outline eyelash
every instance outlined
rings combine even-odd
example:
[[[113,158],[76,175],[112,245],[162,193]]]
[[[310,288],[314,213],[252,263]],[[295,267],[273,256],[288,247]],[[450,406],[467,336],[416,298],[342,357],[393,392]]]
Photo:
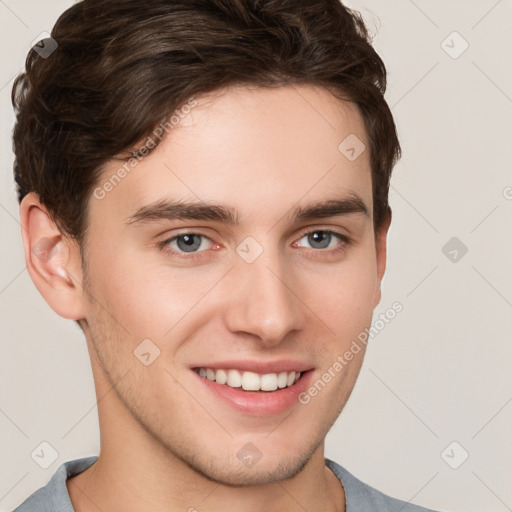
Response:
[[[194,235],[202,237],[212,242],[212,240],[208,236],[198,232],[186,231],[165,240],[157,244],[162,251],[175,257],[189,261],[202,256],[205,251],[194,252],[190,253],[184,253],[170,248],[168,244],[181,237],[187,235]],[[303,233],[298,240],[315,233],[324,233],[332,235],[340,239],[340,243],[335,249],[309,249],[308,251],[330,255],[332,256],[345,250],[347,246],[351,244],[351,240],[345,235],[336,231],[327,229],[316,229]]]

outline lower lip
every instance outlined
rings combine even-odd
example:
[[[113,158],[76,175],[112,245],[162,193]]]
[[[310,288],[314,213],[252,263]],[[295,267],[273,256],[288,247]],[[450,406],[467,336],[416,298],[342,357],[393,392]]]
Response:
[[[199,380],[205,386],[214,394],[237,410],[248,415],[261,416],[275,415],[286,411],[295,405],[299,404],[298,395],[306,390],[312,377],[313,371],[311,370],[302,373],[301,377],[296,383],[289,387],[270,392],[266,391],[245,391],[240,388],[234,388],[227,385],[219,384],[206,378],[202,377],[196,372],[192,370]]]

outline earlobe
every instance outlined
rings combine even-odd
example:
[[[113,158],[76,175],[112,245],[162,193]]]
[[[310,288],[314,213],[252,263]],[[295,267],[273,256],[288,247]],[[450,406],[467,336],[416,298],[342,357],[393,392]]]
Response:
[[[36,193],[29,193],[23,199],[20,206],[20,215],[25,256],[27,269],[35,285],[50,307],[62,317],[77,320],[84,318],[83,309],[82,278],[80,252],[76,242],[62,234],[51,218],[46,208],[40,203],[39,198]]]

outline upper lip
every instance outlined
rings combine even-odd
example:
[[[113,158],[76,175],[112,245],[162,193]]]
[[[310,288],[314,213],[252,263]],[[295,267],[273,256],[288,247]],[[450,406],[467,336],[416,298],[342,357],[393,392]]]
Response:
[[[199,364],[194,364],[191,368],[199,368],[224,369],[222,370],[234,369],[244,371],[249,371],[260,374],[287,372],[295,371],[298,372],[303,372],[313,369],[312,365],[304,362],[289,360],[275,360],[271,361],[255,360],[249,360],[233,360],[214,362],[207,362]]]

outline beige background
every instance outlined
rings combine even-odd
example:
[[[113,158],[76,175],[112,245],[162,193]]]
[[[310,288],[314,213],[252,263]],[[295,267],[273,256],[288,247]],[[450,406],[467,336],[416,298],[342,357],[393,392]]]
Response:
[[[509,433],[512,422],[512,269],[512,124],[512,69],[509,62],[512,43],[512,2],[508,0],[451,1],[417,0],[388,1],[366,0],[348,4],[361,10],[377,33],[374,44],[389,68],[388,100],[396,119],[405,156],[395,170],[390,197],[394,218],[389,241],[389,261],[382,302],[375,317],[399,300],[405,309],[373,339],[353,397],[327,438],[326,454],[363,480],[389,494],[436,509],[458,512],[504,512],[512,509],[512,441]],[[94,391],[85,344],[77,326],[57,316],[40,297],[25,269],[12,173],[10,88],[33,40],[43,31],[50,31],[58,15],[71,3],[67,1],[0,0],[2,64],[0,84],[1,117],[1,160],[0,213],[1,237],[0,298],[2,349],[0,360],[0,430],[1,434],[0,511],[8,511],[49,480],[61,462],[98,452],[99,440]],[[58,457],[48,469],[39,468],[29,455],[45,440],[58,452]],[[454,236],[469,249],[453,263],[441,249]],[[470,457],[457,469],[450,468],[461,461],[466,451]]]

